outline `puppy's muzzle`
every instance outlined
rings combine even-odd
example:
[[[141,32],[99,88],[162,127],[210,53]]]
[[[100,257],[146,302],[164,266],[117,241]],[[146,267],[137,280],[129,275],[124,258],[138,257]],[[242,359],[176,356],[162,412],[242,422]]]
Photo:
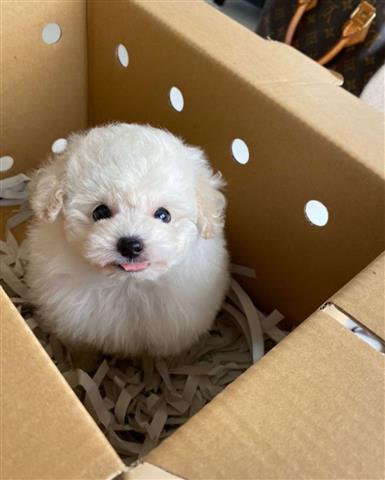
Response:
[[[123,237],[118,240],[117,245],[117,249],[120,254],[124,257],[130,260],[134,260],[138,258],[142,252],[144,248],[144,244],[142,240],[138,237]]]

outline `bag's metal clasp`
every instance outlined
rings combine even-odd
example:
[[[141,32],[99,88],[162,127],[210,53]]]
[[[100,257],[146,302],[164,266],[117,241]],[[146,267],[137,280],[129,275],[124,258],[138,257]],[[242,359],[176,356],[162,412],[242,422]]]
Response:
[[[317,61],[322,65],[324,65],[333,59],[342,49],[364,42],[368,33],[370,27],[376,15],[376,9],[373,5],[366,1],[362,1],[352,13],[349,20],[344,25],[340,39],[331,49]]]
[[[349,20],[346,23],[343,28],[342,37],[348,40],[346,44],[345,42],[345,46],[351,46],[364,41],[366,37],[369,30],[371,24],[376,16],[376,8],[367,1],[362,1],[352,13]]]

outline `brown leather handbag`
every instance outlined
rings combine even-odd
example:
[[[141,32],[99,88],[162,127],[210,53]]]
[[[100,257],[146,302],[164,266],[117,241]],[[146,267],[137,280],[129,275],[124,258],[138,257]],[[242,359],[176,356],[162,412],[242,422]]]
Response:
[[[263,9],[257,32],[261,36],[290,44],[315,60],[341,75],[344,81],[343,86],[355,95],[359,95],[365,85],[378,69],[385,63],[385,0],[267,0]]]

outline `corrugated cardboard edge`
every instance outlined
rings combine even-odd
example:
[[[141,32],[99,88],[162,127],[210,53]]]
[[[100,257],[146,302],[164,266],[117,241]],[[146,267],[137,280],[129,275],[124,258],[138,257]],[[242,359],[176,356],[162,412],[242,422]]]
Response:
[[[385,307],[384,303],[385,289],[385,253],[382,253],[378,258],[369,265],[331,298],[331,302],[354,319],[383,340],[385,340]]]
[[[170,473],[156,466],[146,462],[137,465],[123,474],[121,477],[121,480],[183,480],[182,477],[177,476]]]

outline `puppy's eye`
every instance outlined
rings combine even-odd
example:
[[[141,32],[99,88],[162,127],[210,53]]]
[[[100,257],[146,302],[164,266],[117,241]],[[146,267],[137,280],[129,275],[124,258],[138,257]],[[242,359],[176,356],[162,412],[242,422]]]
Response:
[[[167,209],[161,207],[157,209],[154,214],[154,218],[160,219],[161,221],[165,223],[169,223],[171,220],[171,216]]]
[[[106,219],[112,217],[112,214],[108,206],[102,204],[95,208],[92,214],[94,221],[97,221],[102,219]]]

